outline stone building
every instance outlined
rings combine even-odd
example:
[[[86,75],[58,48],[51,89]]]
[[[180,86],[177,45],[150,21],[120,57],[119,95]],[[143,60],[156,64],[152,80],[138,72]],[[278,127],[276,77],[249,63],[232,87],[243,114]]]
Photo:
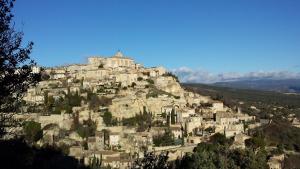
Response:
[[[89,64],[99,66],[101,68],[116,68],[120,67],[135,68],[136,64],[135,64],[134,60],[128,57],[124,57],[122,53],[119,50],[114,56],[110,57],[92,57],[88,58],[88,60]]]

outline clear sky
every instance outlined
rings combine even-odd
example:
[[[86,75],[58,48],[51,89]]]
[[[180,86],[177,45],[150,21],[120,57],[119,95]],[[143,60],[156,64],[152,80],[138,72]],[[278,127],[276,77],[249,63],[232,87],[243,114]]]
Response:
[[[184,66],[193,69],[202,69],[213,73],[228,72],[275,71],[285,71],[300,72],[300,0],[294,0],[17,0],[14,13],[17,28],[24,31],[26,40],[32,40],[35,44],[32,55],[40,65],[47,66],[59,65],[67,63],[79,63],[84,62],[86,57],[93,55],[111,56],[119,49],[126,55],[133,57],[138,62],[148,66],[162,65],[170,69],[176,69]]]

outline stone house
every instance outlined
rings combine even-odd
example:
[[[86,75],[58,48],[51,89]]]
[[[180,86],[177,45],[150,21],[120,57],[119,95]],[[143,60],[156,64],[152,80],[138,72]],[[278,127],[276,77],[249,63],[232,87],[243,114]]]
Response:
[[[285,157],[284,154],[280,154],[282,155],[275,155],[270,158],[267,163],[268,164],[270,169],[282,169],[283,167],[283,162]]]
[[[175,139],[183,138],[182,137],[182,129],[181,131],[182,127],[179,125],[174,125],[176,126],[171,126],[170,129]]]
[[[81,160],[83,157],[83,152],[84,154],[83,147],[79,146],[71,146],[69,149],[69,156],[75,157],[77,160]]]
[[[120,141],[120,133],[116,132],[111,132],[109,135],[109,145],[112,146],[118,146]]]
[[[212,111],[216,113],[216,112],[220,111],[224,111],[224,107],[223,102],[219,101],[213,101],[212,104]]]
[[[202,116],[200,116],[194,115],[196,116],[191,116],[187,119],[185,123],[185,127],[186,131],[188,134],[191,133],[193,134],[194,133],[194,129],[199,128],[201,128],[203,125],[203,120]]]

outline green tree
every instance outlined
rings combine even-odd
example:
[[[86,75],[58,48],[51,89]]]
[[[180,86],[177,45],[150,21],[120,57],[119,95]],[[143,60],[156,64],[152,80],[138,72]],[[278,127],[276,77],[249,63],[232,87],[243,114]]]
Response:
[[[266,144],[264,140],[264,138],[260,137],[255,137],[255,136],[251,138],[246,140],[245,141],[246,146],[255,150],[256,149],[260,148],[264,148]]]
[[[94,122],[90,119],[86,121],[85,120],[83,124],[78,123],[80,124],[78,124],[76,129],[75,129],[79,135],[83,138],[87,138],[91,136],[94,136],[95,135],[96,127],[96,123]]]
[[[89,164],[90,168],[91,169],[101,169],[102,161],[102,155],[100,159],[99,159],[94,156],[90,161],[90,166]]]
[[[101,104],[102,103],[98,96],[96,94],[92,94],[90,97],[89,106],[89,108],[95,111],[98,111],[99,109],[99,107]]]
[[[14,113],[18,108],[21,102],[23,93],[27,90],[29,86],[37,83],[40,79],[40,74],[36,74],[32,73],[32,67],[36,65],[36,63],[29,56],[32,50],[33,44],[32,42],[29,42],[26,47],[22,47],[23,41],[23,32],[19,32],[15,30],[14,24],[12,20],[14,16],[12,12],[14,5],[15,0],[0,0],[0,92],[0,138],[7,134],[7,128],[15,127],[19,125],[19,122],[13,118]]]
[[[174,118],[176,118],[175,109],[172,109],[171,112],[171,124],[175,124],[176,123],[176,119]]]
[[[166,146],[175,145],[175,142],[174,137],[170,129],[168,129],[170,128],[166,129],[164,134],[155,136],[153,138],[153,142],[155,146]]]
[[[210,142],[212,142],[214,144],[218,144],[222,145],[226,146],[225,145],[229,146],[233,143],[233,139],[230,139],[226,138],[226,136],[222,134],[218,133],[214,134],[212,137],[211,135]]]
[[[103,120],[106,125],[107,126],[111,126],[112,124],[112,116],[111,112],[106,111],[103,116]]]
[[[108,143],[109,139],[109,132],[110,134],[109,130],[103,129],[102,131],[104,135],[104,142],[105,144]]]
[[[146,153],[145,151],[144,155],[145,156],[141,159],[136,160],[133,164],[132,168],[135,169],[168,169],[169,167],[169,163],[167,162],[168,158],[168,152],[164,153],[159,154],[161,155],[156,155],[152,152]]]
[[[41,124],[33,121],[29,121],[24,123],[26,124],[22,127],[24,128],[25,138],[29,143],[33,143],[39,140],[43,137],[43,132],[41,128]]]

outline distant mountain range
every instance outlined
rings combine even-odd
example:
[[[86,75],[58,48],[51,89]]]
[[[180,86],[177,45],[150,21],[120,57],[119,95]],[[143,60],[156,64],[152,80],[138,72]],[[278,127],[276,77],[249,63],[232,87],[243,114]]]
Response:
[[[257,80],[245,80],[226,82],[219,82],[212,84],[215,86],[227,87],[245,89],[251,89],[269,91],[273,91],[285,93],[300,93],[300,79],[286,79],[282,80],[264,79],[259,79]]]

